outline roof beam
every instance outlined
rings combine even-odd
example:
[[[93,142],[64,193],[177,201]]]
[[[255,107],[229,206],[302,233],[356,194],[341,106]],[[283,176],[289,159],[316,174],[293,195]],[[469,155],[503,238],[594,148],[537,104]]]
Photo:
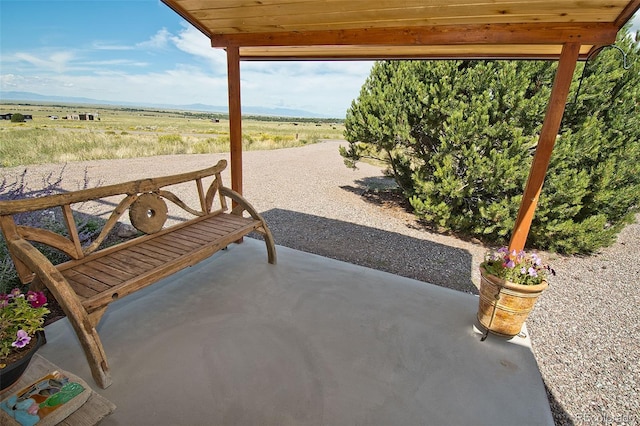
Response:
[[[377,45],[450,45],[511,44],[554,44],[575,43],[591,45],[606,45],[615,42],[617,27],[610,23],[548,23],[540,24],[524,23],[520,24],[447,25],[416,27],[380,28],[295,32],[246,33],[222,34],[210,34],[212,47],[245,46],[250,47],[267,46]]]
[[[246,61],[256,60],[261,61],[293,60],[346,60],[423,59],[521,59],[558,60],[563,45],[463,45],[394,46],[375,46],[371,45],[361,46],[324,46],[320,48],[312,46],[240,47],[240,54],[241,60]],[[583,44],[580,49],[580,58],[585,59],[592,46]]]
[[[630,20],[635,13],[640,9],[640,0],[633,0],[628,3],[624,10],[623,10],[615,21],[614,24],[617,28],[621,28],[626,22]]]

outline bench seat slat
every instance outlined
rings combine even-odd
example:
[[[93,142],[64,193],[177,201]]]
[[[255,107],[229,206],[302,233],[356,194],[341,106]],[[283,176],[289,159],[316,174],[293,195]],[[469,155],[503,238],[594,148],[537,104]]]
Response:
[[[199,223],[193,226],[194,228],[204,233],[210,234],[221,235],[225,235],[229,229],[233,229],[233,227],[230,228],[221,221],[218,223]]]
[[[145,243],[153,250],[160,250],[161,252],[174,257],[178,257],[182,254],[184,250],[177,248],[169,246],[158,241],[152,240]]]
[[[197,230],[188,228],[177,230],[176,233],[200,244],[206,244],[211,239],[201,232]]]
[[[84,298],[89,298],[96,295],[101,293],[89,287],[87,283],[83,281],[79,282],[69,278],[66,278],[69,284],[79,297]],[[89,278],[85,276],[84,278]]]
[[[223,236],[227,233],[217,228],[211,227],[212,226],[207,227],[206,225],[197,224],[198,226],[196,229],[194,224],[194,227],[196,230],[210,236]]]
[[[120,280],[124,281],[135,277],[135,275],[125,270],[120,269],[111,265],[102,263],[102,262],[97,261],[90,264],[91,267],[102,272],[103,273],[114,277]]]
[[[78,267],[73,269],[76,272],[89,276],[102,283],[106,284],[109,288],[113,286],[118,285],[127,280],[129,278],[120,278],[114,274],[104,271],[100,264],[94,263],[79,265]]]
[[[234,226],[247,220],[252,220],[250,219],[244,218],[244,217],[232,214],[226,214],[220,218],[220,222],[218,223],[228,224],[232,226]]]
[[[166,236],[161,237],[161,241],[167,241],[185,246],[189,248],[194,249],[199,247],[203,244],[192,241],[188,237],[180,235],[176,232],[169,235],[164,235]]]
[[[134,259],[138,261],[140,265],[153,265],[157,266],[163,264],[164,262],[163,260],[144,254],[137,253],[136,251],[128,248],[117,253],[114,253],[113,256],[116,256],[122,260],[130,259]]]
[[[180,253],[187,251],[193,248],[189,245],[185,244],[184,242],[180,241],[175,238],[168,237],[166,236],[161,236],[157,241],[162,244],[176,249],[180,251]]]
[[[168,260],[172,260],[180,256],[183,253],[174,251],[168,250],[166,246],[161,246],[163,245],[158,246],[155,242],[150,241],[141,245],[140,248],[148,252],[156,253],[162,257]]]
[[[117,259],[112,257],[106,261],[101,258],[98,258],[94,260],[96,263],[105,264],[116,268],[121,271],[129,273],[134,276],[138,275],[139,273],[144,271],[144,269],[140,268],[129,262],[123,262]]]
[[[226,232],[235,228],[237,225],[236,223],[224,221],[222,219],[221,221],[215,224],[215,229],[219,231]]]
[[[80,297],[91,297],[104,291],[108,291],[110,287],[96,280],[81,273],[70,270],[68,274],[63,274],[69,283]]]
[[[152,250],[148,248],[150,247],[146,246],[140,246],[132,247],[128,249],[129,251],[143,256],[146,258],[148,257],[164,262],[170,261],[176,258],[175,252],[173,256],[169,255],[165,252],[162,252],[158,250]]]
[[[143,272],[154,266],[158,264],[154,262],[151,264],[149,260],[144,258],[140,259],[136,253],[129,252],[127,253],[115,252],[105,257],[105,261],[108,261],[108,259],[114,258],[119,260],[123,262],[128,262],[133,264],[140,268]]]

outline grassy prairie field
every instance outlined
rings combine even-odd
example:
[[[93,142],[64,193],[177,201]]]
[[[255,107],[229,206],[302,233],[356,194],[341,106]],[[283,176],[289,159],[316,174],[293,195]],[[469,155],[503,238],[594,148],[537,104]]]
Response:
[[[0,113],[20,113],[24,115],[32,115],[34,119],[21,123],[13,123],[8,120],[0,120],[0,167],[26,166],[31,164],[58,163],[87,160],[127,158],[161,155],[229,152],[229,124],[226,115],[202,112],[102,106],[48,104],[30,103],[0,103]],[[323,139],[339,139],[343,137],[344,125],[336,120],[256,117],[243,118],[243,149],[248,150],[277,149],[315,143]],[[96,113],[98,119],[91,121],[68,120],[62,118],[77,113]],[[55,115],[59,119],[50,119]]]

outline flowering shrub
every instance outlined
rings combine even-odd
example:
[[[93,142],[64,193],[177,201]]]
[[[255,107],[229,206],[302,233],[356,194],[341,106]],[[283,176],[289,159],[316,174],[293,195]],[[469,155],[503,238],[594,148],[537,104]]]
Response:
[[[22,293],[20,289],[16,288],[7,294],[0,293],[0,368],[4,368],[4,359],[14,352],[18,351],[26,346],[34,336],[36,332],[43,329],[44,318],[49,312],[46,306],[47,302],[46,296],[41,292],[28,291],[26,295]]]
[[[534,285],[542,283],[550,272],[554,276],[556,272],[548,265],[543,265],[540,257],[534,253],[528,254],[523,251],[509,251],[507,247],[503,247],[494,252],[487,254],[484,261],[481,265],[488,273],[504,280],[523,285]]]

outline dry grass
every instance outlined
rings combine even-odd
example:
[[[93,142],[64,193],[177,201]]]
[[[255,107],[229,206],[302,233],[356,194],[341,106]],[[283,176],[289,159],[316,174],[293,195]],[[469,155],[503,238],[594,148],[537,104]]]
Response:
[[[0,122],[0,167],[88,160],[130,158],[160,155],[216,153],[229,151],[229,121],[219,115],[193,112],[165,111],[119,108],[63,106],[49,105],[36,105],[0,104],[1,111],[33,115],[33,120],[22,123]],[[243,122],[243,144],[245,150],[265,150],[299,146],[325,139],[342,139],[344,128],[343,124],[333,122],[269,121],[246,118]],[[99,121],[50,120],[49,116],[62,117],[79,112],[98,113]]]

